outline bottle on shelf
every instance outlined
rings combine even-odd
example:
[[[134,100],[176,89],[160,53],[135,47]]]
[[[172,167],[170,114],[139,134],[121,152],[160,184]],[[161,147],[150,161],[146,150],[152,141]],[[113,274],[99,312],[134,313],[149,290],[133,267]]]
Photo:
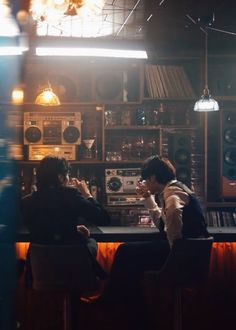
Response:
[[[27,193],[27,188],[24,177],[24,172],[22,168],[20,176],[20,189],[21,195],[22,197],[26,195]]]
[[[156,107],[154,110],[153,108],[152,115],[152,124],[154,125],[158,125],[159,123],[159,111]]]
[[[146,111],[142,108],[140,108],[136,110],[136,125],[138,125],[142,126],[147,125],[147,116]]]
[[[36,190],[37,192],[37,178],[36,173],[37,175],[36,169],[34,166],[32,173],[31,188],[31,193],[35,192]]]
[[[93,198],[98,199],[98,184],[96,180],[95,176],[92,176],[90,180],[90,191],[93,197]]]
[[[185,123],[186,125],[190,125],[191,123],[191,118],[190,111],[188,108],[185,113]]]
[[[165,124],[166,116],[166,111],[164,107],[163,103],[161,103],[159,109],[159,124],[161,125]]]

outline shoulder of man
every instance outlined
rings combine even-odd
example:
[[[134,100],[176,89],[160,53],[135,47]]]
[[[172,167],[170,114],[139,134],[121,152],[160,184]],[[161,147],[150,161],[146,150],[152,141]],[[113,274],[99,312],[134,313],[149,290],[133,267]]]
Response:
[[[181,184],[180,186],[176,181],[175,183],[174,183],[170,185],[165,188],[163,194],[164,200],[166,200],[173,197],[174,198],[175,196],[183,200],[187,203],[189,199],[189,195],[190,196],[193,194],[191,190],[188,188]]]
[[[190,195],[193,195],[194,193],[190,188],[183,183],[179,181],[174,181],[176,182],[171,183],[168,187],[172,188],[172,186],[174,191],[176,186],[178,188],[183,191]]]

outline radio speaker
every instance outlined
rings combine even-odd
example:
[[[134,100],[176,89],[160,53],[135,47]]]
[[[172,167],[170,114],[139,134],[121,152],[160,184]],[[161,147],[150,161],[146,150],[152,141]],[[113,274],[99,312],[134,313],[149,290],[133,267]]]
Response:
[[[124,72],[122,71],[101,71],[97,71],[94,76],[94,86],[95,100],[98,101],[123,101],[124,97],[123,93],[124,87],[124,76],[123,78]]]
[[[221,193],[222,197],[236,197],[236,112],[230,111],[226,111],[221,114],[221,121],[220,119],[221,127],[221,176]]]
[[[177,133],[175,134],[169,134],[168,142],[169,144],[168,154],[169,158],[172,162],[176,169],[176,174],[177,180],[178,180],[189,186],[190,186],[191,182],[191,175],[190,171],[191,167],[191,152],[190,148],[191,146],[191,142],[190,135]]]

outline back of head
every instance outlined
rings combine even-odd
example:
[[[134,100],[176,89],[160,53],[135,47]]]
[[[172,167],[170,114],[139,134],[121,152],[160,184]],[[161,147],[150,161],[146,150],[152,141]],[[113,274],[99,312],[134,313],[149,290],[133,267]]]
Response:
[[[60,180],[59,179],[59,175],[61,175],[65,176],[68,174],[69,170],[69,163],[65,160],[67,159],[59,157],[53,156],[46,156],[46,157],[42,159],[37,170],[37,186],[38,190],[41,190],[48,187],[54,186],[60,186],[61,184]]]
[[[170,181],[176,179],[176,171],[174,167],[170,161],[166,158],[162,158],[157,155],[147,158],[143,164],[141,172],[142,179],[145,180],[149,178],[154,175],[155,175],[157,181],[161,184],[165,184]]]

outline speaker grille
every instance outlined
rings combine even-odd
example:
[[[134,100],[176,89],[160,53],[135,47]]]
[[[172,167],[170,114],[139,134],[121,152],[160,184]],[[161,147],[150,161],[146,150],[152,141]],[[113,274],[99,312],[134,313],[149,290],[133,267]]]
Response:
[[[178,180],[184,183],[189,186],[191,185],[191,139],[190,135],[186,134],[179,133],[175,133],[173,134],[169,134],[168,141],[169,146],[168,149],[168,156],[174,165],[176,169],[176,175]]]
[[[220,175],[221,179],[221,193],[222,197],[236,197],[236,113],[232,111],[226,111],[222,113],[220,122],[221,124],[221,171]]]

